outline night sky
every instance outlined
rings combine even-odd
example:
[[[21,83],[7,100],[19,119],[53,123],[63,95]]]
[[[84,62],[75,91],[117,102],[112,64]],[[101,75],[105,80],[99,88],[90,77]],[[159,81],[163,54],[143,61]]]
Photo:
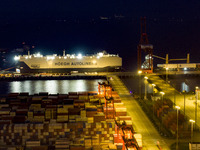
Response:
[[[192,62],[200,63],[200,0],[123,0],[46,0],[0,0],[0,49],[8,49],[9,52],[23,47],[22,42],[24,42],[30,46],[34,45],[36,47],[30,52],[32,53],[40,51],[43,54],[54,54],[52,53],[62,54],[62,50],[66,49],[68,53],[74,53],[93,54],[100,51],[105,50],[109,53],[119,54],[123,59],[123,69],[132,71],[136,69],[137,55],[137,48],[140,38],[140,17],[146,16],[147,20],[147,32],[150,43],[154,45],[154,55],[164,57],[167,52],[170,58],[181,58],[186,57],[187,53],[190,53]],[[164,62],[155,58],[154,63],[164,63]]]

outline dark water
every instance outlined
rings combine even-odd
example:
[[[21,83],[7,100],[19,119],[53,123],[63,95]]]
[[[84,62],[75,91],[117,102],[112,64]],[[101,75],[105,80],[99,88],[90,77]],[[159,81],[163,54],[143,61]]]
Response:
[[[49,94],[55,94],[59,93],[62,94],[70,92],[87,91],[97,91],[98,89],[98,82],[106,81],[102,79],[89,80],[85,80],[79,79],[81,80],[35,80],[17,81],[8,82],[4,81],[0,82],[0,95],[6,95],[4,94],[19,92],[17,93],[24,92],[29,92],[29,94],[33,94],[41,92],[49,92]]]
[[[195,91],[195,88],[196,86],[200,87],[200,78],[199,76],[183,77],[178,76],[176,77],[169,78],[169,83],[179,91],[181,92],[185,90],[187,92],[191,92]],[[134,93],[138,93],[139,92],[138,88],[139,90],[139,79],[136,77],[132,78],[130,78],[122,79],[122,80],[127,87],[130,91],[130,92]],[[142,92],[144,92],[145,87],[144,80],[141,80]],[[147,89],[149,93],[152,92],[152,86],[148,84]]]
[[[48,92],[51,94],[61,93],[62,94],[70,92],[85,91],[97,91],[98,89],[98,82],[106,81],[102,79],[88,80],[84,80],[80,79],[78,80],[36,80],[16,81],[10,81],[12,82],[5,81],[1,81],[0,84],[0,94],[1,96],[9,93],[19,92],[17,93],[24,92],[29,92],[29,94],[33,94],[41,92]],[[176,78],[169,78],[170,84],[175,87],[178,91],[180,91],[187,90],[185,91],[190,92],[194,91],[196,86],[200,86],[200,77],[178,77]],[[133,93],[138,93],[139,82],[137,77],[133,77],[135,78],[130,78],[122,79],[122,80],[129,90]],[[152,92],[152,86],[148,84],[147,89],[149,93]],[[144,80],[141,80],[142,92],[144,92],[144,88],[145,84],[144,85]]]

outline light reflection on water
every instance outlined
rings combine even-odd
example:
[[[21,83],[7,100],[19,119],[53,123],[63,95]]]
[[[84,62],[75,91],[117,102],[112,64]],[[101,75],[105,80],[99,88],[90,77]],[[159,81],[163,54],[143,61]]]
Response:
[[[200,77],[196,76],[198,77],[192,77],[194,76],[190,77],[186,76],[187,77],[179,77],[171,79],[169,79],[170,83],[171,86],[175,87],[177,91],[183,92],[185,90],[187,92],[193,92],[195,91],[195,87],[198,86],[200,87]],[[133,93],[139,93],[139,80],[136,76],[135,78],[130,78],[122,79],[122,80],[130,91]],[[147,91],[148,93],[152,93],[153,89],[151,85],[149,83],[147,86]],[[144,93],[145,87],[144,80],[141,80],[141,85],[142,93]]]
[[[47,92],[51,94],[55,94],[59,93],[61,94],[65,94],[69,92],[88,91],[97,91],[98,89],[98,82],[102,82],[106,80],[102,79],[88,80],[83,80],[82,79],[78,80],[34,80],[18,81],[6,82],[4,81],[0,82],[0,95],[2,95],[10,93],[14,93],[29,92],[29,94],[33,94],[41,92]]]

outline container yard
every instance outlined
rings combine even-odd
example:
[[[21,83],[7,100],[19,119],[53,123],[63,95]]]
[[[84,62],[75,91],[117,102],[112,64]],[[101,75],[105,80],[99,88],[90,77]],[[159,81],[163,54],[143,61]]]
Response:
[[[112,90],[111,86],[105,83],[99,83],[98,91],[76,92],[70,92],[67,94],[51,94],[44,92],[32,95],[28,93],[11,93],[5,97],[0,99],[0,145],[2,148],[19,149],[17,148],[26,149],[54,149],[83,150],[88,149],[101,150],[124,150],[128,147],[134,149],[142,149],[142,136],[133,130],[131,116],[127,116],[127,111],[117,92]]]

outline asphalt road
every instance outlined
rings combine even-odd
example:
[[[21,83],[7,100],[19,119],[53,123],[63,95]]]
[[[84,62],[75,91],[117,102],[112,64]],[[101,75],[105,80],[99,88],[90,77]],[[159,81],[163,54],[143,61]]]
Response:
[[[133,126],[136,131],[137,132],[141,134],[142,134],[143,142],[143,149],[146,150],[154,150],[158,149],[158,145],[157,147],[158,141],[163,150],[167,150],[171,149],[169,148],[172,143],[174,143],[174,140],[170,140],[166,139],[161,136],[160,135],[154,126],[143,111],[135,99],[130,95],[129,91],[124,84],[117,76],[111,75],[107,77],[109,78],[108,79],[115,91],[117,91],[122,101],[125,105],[127,109],[127,113],[131,116],[133,122]]]

